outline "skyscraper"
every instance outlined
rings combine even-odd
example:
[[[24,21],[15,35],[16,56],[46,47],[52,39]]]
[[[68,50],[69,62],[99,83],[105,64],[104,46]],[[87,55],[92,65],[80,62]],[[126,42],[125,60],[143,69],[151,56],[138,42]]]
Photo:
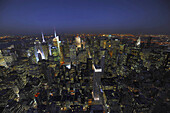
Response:
[[[48,47],[47,43],[42,43],[42,49],[44,53],[44,54],[46,61],[48,59],[48,55],[49,51],[48,52]]]
[[[49,53],[48,49],[48,45],[45,40],[44,37],[43,32],[42,35],[42,49],[44,53],[45,58],[47,61],[48,57],[48,53]]]
[[[50,44],[48,45],[49,49],[49,54],[51,57],[52,53],[51,48],[53,46]]]
[[[60,58],[60,63],[61,65],[64,64],[64,53],[63,55],[64,49],[63,47],[60,43],[62,42],[59,40],[59,36],[56,35],[56,32],[54,32],[54,36],[55,36],[53,40],[53,45],[58,48],[58,50]]]
[[[56,35],[56,30],[54,33],[55,38],[54,36],[53,42],[54,46],[58,47],[58,50],[60,54],[60,45],[61,41],[59,41],[59,36]]]
[[[76,38],[75,36],[75,40],[77,48],[81,48],[81,39],[78,35]]]
[[[70,50],[70,59],[72,63],[75,63],[76,61],[76,46],[75,45],[71,45],[69,46]]]
[[[45,59],[45,57],[41,44],[39,40],[35,40],[34,44],[35,44],[34,48],[34,52],[36,59],[37,63],[39,60],[38,53],[40,53],[42,59]]]
[[[94,72],[93,79],[93,97],[96,102],[100,102],[101,101],[100,98],[100,89],[101,81],[102,69],[100,67],[94,66],[94,63],[93,65]]]

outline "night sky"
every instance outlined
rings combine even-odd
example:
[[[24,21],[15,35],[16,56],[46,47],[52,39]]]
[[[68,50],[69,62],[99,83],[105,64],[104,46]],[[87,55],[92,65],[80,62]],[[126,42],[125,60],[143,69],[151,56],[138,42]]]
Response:
[[[0,0],[0,35],[23,34],[40,34],[42,30],[46,34],[52,33],[54,28],[56,29],[58,33],[121,33],[144,34],[170,34],[170,4],[169,0]]]

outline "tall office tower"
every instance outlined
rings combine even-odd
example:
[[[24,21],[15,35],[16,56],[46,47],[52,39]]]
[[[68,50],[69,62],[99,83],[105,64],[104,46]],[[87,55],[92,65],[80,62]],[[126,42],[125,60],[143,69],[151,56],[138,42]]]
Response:
[[[81,39],[78,35],[76,38],[75,36],[75,41],[77,48],[81,48]]]
[[[57,38],[55,36],[53,39],[53,46],[58,47]]]
[[[57,47],[58,49],[59,54],[60,58],[60,63],[61,65],[64,64],[64,54],[63,56],[64,49],[63,45],[60,45],[61,41],[59,41],[59,36],[56,35],[56,32],[54,32],[55,38],[53,40],[53,45]]]
[[[48,47],[49,47],[49,54],[51,57],[52,53],[52,50],[51,52],[52,45],[50,43]]]
[[[34,44],[35,44],[34,48],[34,52],[36,59],[37,63],[39,60],[38,53],[40,53],[42,59],[45,59],[45,57],[41,44],[39,40],[35,40]]]
[[[77,63],[76,62],[76,46],[74,45],[69,45],[70,51],[70,59],[73,64]]]
[[[58,50],[58,48],[54,46],[51,48],[51,52],[52,56],[51,59],[53,56],[54,61],[59,62],[60,58]]]
[[[105,62],[105,56],[103,55],[101,59],[101,61],[100,65],[102,70],[102,74],[104,74]]]
[[[58,47],[59,52],[60,54],[60,45],[61,41],[59,41],[59,36],[56,35],[56,32],[54,32],[54,36],[55,36],[53,40],[53,45],[57,47]]]
[[[86,46],[86,42],[83,40],[81,40],[81,50],[82,50],[86,48],[85,44]]]
[[[41,69],[40,67],[41,71],[40,69],[41,73],[43,73],[46,81],[47,81],[48,85],[51,85],[53,81],[52,78],[51,68],[49,68],[46,61],[45,60],[41,60],[43,61],[39,62],[40,64]]]
[[[94,72],[93,79],[93,97],[95,101],[100,103],[101,101],[101,100],[100,97],[101,99],[100,94],[100,87],[101,83],[102,69],[100,67],[96,67],[93,65]]]
[[[48,57],[48,46],[44,38],[43,32],[42,34],[42,49],[44,53],[45,58],[47,61]]]
[[[48,52],[48,47],[47,43],[42,43],[42,49],[44,53],[44,54],[46,61],[48,59],[48,55],[49,51]]]
[[[60,64],[63,65],[64,63],[64,45],[61,45],[60,48],[60,54],[59,52],[60,58]]]

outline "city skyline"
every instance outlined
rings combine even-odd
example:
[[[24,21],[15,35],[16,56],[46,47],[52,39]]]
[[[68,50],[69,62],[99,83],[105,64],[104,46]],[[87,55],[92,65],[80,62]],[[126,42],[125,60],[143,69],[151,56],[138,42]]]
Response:
[[[169,89],[169,71],[170,67],[169,50],[170,50],[169,45],[170,44],[169,37],[165,35],[142,35],[138,36],[132,35],[123,35],[115,34],[109,35],[105,34],[99,35],[78,35],[80,36],[72,35],[59,35],[54,32],[54,36],[44,36],[44,32],[40,37],[21,36],[17,37],[8,36],[0,37],[0,110],[4,113],[133,113],[169,113],[170,90]]]
[[[168,5],[170,3],[166,0],[152,0],[148,1],[144,0],[140,1],[136,1],[132,0],[128,1],[123,0],[117,1],[113,0],[101,1],[92,0],[94,1],[80,1],[76,0],[70,1],[67,0],[63,1],[56,0],[58,1],[49,0],[51,1],[40,0],[42,1],[36,0],[32,1],[32,0],[27,1],[15,0],[11,1],[7,0],[2,0],[0,3],[1,4],[0,13],[1,18],[0,19],[0,35],[12,35],[25,34],[23,35],[32,34],[40,34],[40,32],[44,32],[46,34],[52,34],[54,27],[58,33],[121,33],[144,34],[168,34],[169,36],[170,22],[169,23],[170,16],[169,11],[170,9]]]
[[[170,113],[170,79],[169,75],[170,71],[170,9],[170,2],[166,0],[79,0],[0,0],[0,111],[3,113]]]

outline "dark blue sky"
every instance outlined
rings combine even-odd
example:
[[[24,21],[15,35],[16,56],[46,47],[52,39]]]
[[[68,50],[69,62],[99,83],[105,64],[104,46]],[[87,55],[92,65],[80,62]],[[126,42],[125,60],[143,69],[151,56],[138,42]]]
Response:
[[[121,33],[126,33],[145,34],[143,33],[152,34],[170,34],[170,2],[167,0],[0,0],[0,35],[11,34],[34,34],[39,33],[43,30],[44,34],[48,33],[52,33],[54,28],[60,33]]]

